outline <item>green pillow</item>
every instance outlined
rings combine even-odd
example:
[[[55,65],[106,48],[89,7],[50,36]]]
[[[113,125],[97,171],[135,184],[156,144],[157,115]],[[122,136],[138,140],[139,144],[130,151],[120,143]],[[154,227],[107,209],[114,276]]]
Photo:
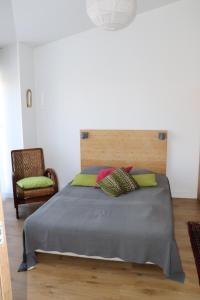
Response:
[[[71,186],[78,186],[95,187],[96,185],[96,179],[97,175],[93,174],[80,174],[76,175],[71,184]]]
[[[157,186],[156,175],[154,174],[140,174],[138,175],[132,175],[132,176],[141,188],[142,187],[152,187]]]
[[[44,176],[38,176],[36,177],[29,177],[22,179],[18,181],[17,180],[17,185],[21,188],[25,190],[29,189],[44,188],[49,187],[53,185],[53,181],[49,178]]]
[[[124,169],[120,168],[117,169],[100,181],[98,183],[101,189],[108,195],[116,197],[122,194],[124,194],[135,190],[139,188],[138,184],[137,183],[130,174],[125,171]]]

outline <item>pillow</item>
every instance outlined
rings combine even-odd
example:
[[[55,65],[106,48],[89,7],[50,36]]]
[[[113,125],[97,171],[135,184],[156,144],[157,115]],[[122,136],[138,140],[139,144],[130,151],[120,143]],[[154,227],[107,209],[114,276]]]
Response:
[[[30,189],[44,188],[48,187],[53,186],[53,182],[50,178],[43,176],[38,176],[36,177],[29,177],[22,179],[18,181],[17,180],[17,184],[21,189],[25,190]]]
[[[127,167],[123,167],[123,168],[127,173],[131,173],[130,172],[133,168],[133,166],[129,166]]]
[[[104,191],[107,195],[115,197],[121,196],[119,195],[123,194],[123,190],[120,185],[118,181],[116,181],[115,176],[114,178],[113,173],[111,173],[111,174],[107,176],[99,182],[99,185],[102,191]]]
[[[139,186],[132,176],[128,173],[122,168],[120,168],[118,169],[112,173],[116,179],[119,183],[122,188],[124,193],[127,193],[133,191],[140,188],[139,187]]]
[[[152,187],[157,186],[156,175],[154,174],[141,174],[139,175],[132,175],[132,176],[137,183],[140,187]]]
[[[108,195],[116,197],[122,194],[130,192],[135,190],[139,188],[138,184],[136,182],[131,175],[127,173],[124,169],[120,168],[114,170],[111,174],[107,176],[98,183],[101,189]]]
[[[100,170],[96,178],[96,183],[97,183],[107,176],[111,174],[115,169],[116,168],[106,168],[108,169],[104,169]]]
[[[76,175],[71,184],[71,186],[78,186],[95,187],[96,185],[96,177],[98,177],[94,174],[80,174]]]
[[[81,174],[98,174],[100,170],[105,169],[112,168],[109,166],[89,166],[91,167],[84,168],[81,172]]]
[[[143,174],[153,174],[153,172],[147,169],[133,168],[130,172],[130,174],[136,175]]]
[[[97,177],[96,181],[97,183],[107,176],[111,174],[115,169],[116,171],[116,168],[107,168],[100,170]],[[129,167],[122,168],[128,173],[131,171],[132,167],[133,166],[129,166]]]

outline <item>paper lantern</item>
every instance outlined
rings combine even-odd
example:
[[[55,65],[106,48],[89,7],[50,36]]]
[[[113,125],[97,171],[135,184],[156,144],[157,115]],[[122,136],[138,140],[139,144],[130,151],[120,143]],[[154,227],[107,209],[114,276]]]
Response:
[[[137,7],[136,0],[87,0],[87,11],[88,15],[92,21],[96,26],[101,27],[106,30],[118,30],[123,28],[129,25],[134,19],[136,15],[136,11]]]

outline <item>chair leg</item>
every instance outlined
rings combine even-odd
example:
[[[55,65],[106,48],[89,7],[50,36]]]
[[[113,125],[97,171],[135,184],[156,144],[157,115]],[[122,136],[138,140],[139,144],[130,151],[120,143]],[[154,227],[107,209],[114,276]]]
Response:
[[[18,205],[16,205],[16,218],[19,219],[19,214]]]

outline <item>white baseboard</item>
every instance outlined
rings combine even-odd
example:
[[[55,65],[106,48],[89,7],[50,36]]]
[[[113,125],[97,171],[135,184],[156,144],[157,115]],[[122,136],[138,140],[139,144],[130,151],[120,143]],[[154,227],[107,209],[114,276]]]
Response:
[[[175,198],[191,199],[191,200],[193,199],[197,199],[197,195],[194,195],[194,193],[189,191],[177,191],[173,193],[172,197]]]

